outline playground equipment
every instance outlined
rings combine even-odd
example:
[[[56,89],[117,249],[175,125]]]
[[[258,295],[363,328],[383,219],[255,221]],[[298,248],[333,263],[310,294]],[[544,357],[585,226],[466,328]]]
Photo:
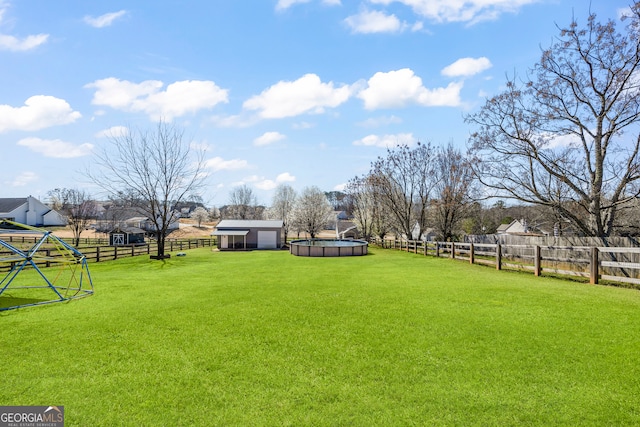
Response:
[[[67,301],[93,294],[93,285],[86,258],[82,253],[47,230],[26,225],[0,218],[0,278],[0,311],[45,304]]]

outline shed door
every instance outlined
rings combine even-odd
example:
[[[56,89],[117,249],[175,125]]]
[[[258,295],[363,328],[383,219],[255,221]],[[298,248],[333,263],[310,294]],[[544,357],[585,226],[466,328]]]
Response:
[[[260,249],[273,249],[277,248],[277,231],[258,231],[258,240],[257,247]]]
[[[115,233],[111,236],[113,236],[112,244],[113,246],[120,245],[124,245],[125,243],[125,235],[123,234],[115,234]]]

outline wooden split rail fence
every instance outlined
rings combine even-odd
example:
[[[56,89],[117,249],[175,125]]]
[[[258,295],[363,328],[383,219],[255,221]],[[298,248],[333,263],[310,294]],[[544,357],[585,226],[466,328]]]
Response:
[[[95,241],[80,242],[88,246],[80,245],[79,249],[89,262],[100,262],[119,259],[120,258],[153,254],[157,249],[157,243],[154,241],[139,245],[115,246],[102,245]],[[216,245],[216,240],[212,238],[198,238],[196,239],[173,239],[165,241],[165,249],[168,252],[179,251],[204,247],[212,247]],[[55,260],[59,255],[56,250],[47,247],[39,249],[38,253],[45,256],[48,260],[42,264],[38,263],[38,267],[49,267],[57,262]],[[36,243],[33,237],[12,237],[11,242],[17,244],[25,244]],[[0,262],[0,271],[5,271],[11,269],[14,263],[10,262]],[[0,252],[0,259],[12,253],[6,250]],[[69,238],[63,240],[70,242]]]
[[[539,277],[545,273],[588,278],[591,284],[598,284],[600,280],[640,285],[640,247],[573,246],[510,245],[498,244],[452,242],[431,242],[404,240],[377,239],[372,242],[384,248],[397,249],[418,254],[444,257],[466,261],[472,264],[494,265],[497,270],[507,269],[528,271]]]

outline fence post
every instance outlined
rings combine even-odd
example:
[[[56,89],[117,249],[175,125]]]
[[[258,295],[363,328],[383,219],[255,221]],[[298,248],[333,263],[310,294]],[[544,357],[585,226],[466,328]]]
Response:
[[[96,249],[96,262],[100,262],[100,246],[97,246]]]
[[[439,242],[436,241],[435,254],[436,257],[439,257]]]
[[[541,250],[540,246],[536,245],[534,248],[534,272],[535,276],[540,276],[541,274]]]
[[[502,256],[501,244],[497,244],[496,249],[496,268],[497,270],[501,270]]]
[[[117,252],[118,246],[114,246],[114,260],[118,259],[117,258]]]
[[[592,247],[591,250],[590,273],[590,284],[598,284],[599,278],[599,251],[597,247]]]
[[[134,257],[135,255],[135,245],[132,245],[131,248],[131,256]]]
[[[49,258],[50,256],[50,249],[46,249],[46,257]],[[46,265],[47,269],[51,265],[49,260],[47,260]]]
[[[454,259],[455,259],[455,243],[453,240],[451,243],[451,258]]]
[[[427,251],[428,243],[425,239],[425,241],[423,241],[423,255],[426,256],[427,256]]]
[[[475,256],[474,248],[474,244],[472,243],[470,243],[470,247],[469,258],[470,264],[474,264]]]
[[[147,254],[150,254],[150,244],[151,243],[147,242]]]

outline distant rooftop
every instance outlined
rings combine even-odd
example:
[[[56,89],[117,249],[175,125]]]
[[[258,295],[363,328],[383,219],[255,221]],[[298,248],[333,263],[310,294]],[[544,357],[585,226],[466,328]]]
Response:
[[[216,227],[217,229],[240,228],[279,228],[283,227],[283,220],[221,220]]]

